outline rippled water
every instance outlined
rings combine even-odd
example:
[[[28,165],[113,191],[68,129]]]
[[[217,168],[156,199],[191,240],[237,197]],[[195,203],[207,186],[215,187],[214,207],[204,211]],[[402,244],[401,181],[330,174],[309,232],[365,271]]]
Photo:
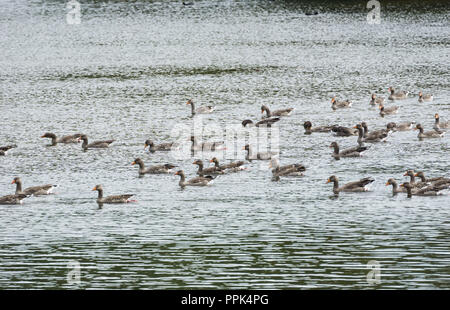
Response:
[[[12,177],[21,176],[25,187],[45,183],[59,184],[56,195],[26,199],[22,206],[0,206],[0,288],[254,288],[450,288],[450,196],[406,198],[403,193],[394,197],[384,184],[390,176],[402,181],[405,169],[424,170],[429,176],[449,175],[449,137],[419,142],[414,131],[394,133],[388,142],[374,145],[364,158],[333,160],[328,145],[336,139],[342,147],[355,145],[356,137],[336,138],[328,134],[303,135],[303,121],[310,120],[315,125],[338,123],[349,127],[363,120],[372,128],[383,128],[387,122],[414,120],[431,129],[436,111],[445,119],[450,119],[448,2],[382,3],[380,25],[367,25],[365,1],[328,4],[324,1],[299,4],[294,1],[197,1],[189,8],[176,1],[122,3],[118,1],[81,1],[81,25],[67,25],[65,1],[2,1],[0,20],[3,30],[0,39],[0,111],[2,115],[0,145],[15,143],[19,146],[0,159],[0,194],[13,193]],[[150,154],[142,149],[144,140],[168,141],[175,124],[191,124],[186,99],[217,107],[204,121],[224,126],[259,117],[261,103],[276,108],[295,107],[295,114],[279,123],[282,163],[300,162],[307,166],[306,177],[270,182],[271,173],[255,162],[248,165],[250,171],[218,177],[212,187],[179,189],[178,178],[173,175],[137,177],[137,169],[129,164],[138,156],[148,163],[172,162],[183,168],[188,176],[194,175],[193,159],[176,160],[163,153]],[[82,152],[80,145],[45,147],[50,142],[39,137],[47,130],[60,135],[83,131],[93,140],[116,138],[110,149]],[[400,106],[399,114],[383,118],[367,104],[372,91],[386,97],[390,85],[411,91],[412,98],[394,103]],[[330,198],[332,185],[324,183],[333,173],[346,183],[369,175],[376,179],[371,192],[342,194],[336,199]],[[98,208],[92,186],[103,183],[105,194],[135,193],[139,203]],[[380,264],[381,283],[371,286],[367,281],[367,262],[374,260]],[[332,112],[330,99],[333,95],[355,102],[350,110]],[[81,284],[67,283],[70,261],[81,263]],[[433,103],[417,103],[418,90],[435,95]],[[304,12],[319,10],[318,16],[305,16]]]

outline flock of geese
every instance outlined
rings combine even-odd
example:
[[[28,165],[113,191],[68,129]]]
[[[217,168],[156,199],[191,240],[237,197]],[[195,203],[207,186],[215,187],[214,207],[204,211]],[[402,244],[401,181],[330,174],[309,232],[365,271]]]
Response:
[[[441,138],[446,132],[442,130],[450,127],[450,121],[441,122],[439,116],[436,112],[433,130],[425,131],[421,124],[413,122],[406,122],[400,123],[390,122],[386,124],[386,128],[370,131],[365,121],[352,127],[345,127],[337,125],[314,127],[310,121],[304,121],[304,134],[309,135],[316,133],[332,132],[336,136],[357,136],[356,147],[341,150],[337,142],[332,142],[329,147],[333,149],[331,156],[338,161],[342,158],[359,157],[371,147],[367,144],[385,141],[391,133],[415,129],[419,131],[418,139]],[[386,186],[392,186],[392,194],[406,193],[408,198],[414,195],[423,196],[435,196],[450,188],[450,179],[443,176],[427,178],[423,171],[415,172],[409,169],[403,176],[410,176],[410,181],[399,185],[393,177],[386,181]],[[179,186],[183,188],[190,186],[206,186],[212,184],[216,176],[246,170],[244,161],[237,161],[225,164],[221,164],[216,156],[210,160],[211,167],[205,167],[203,160],[196,160],[192,163],[198,166],[197,176],[187,179],[183,169],[174,173],[180,177]],[[254,160],[270,160],[269,166],[272,170],[272,181],[279,181],[281,177],[299,177],[304,175],[306,168],[303,164],[293,164],[281,166],[278,159],[278,152],[254,152],[251,146],[247,144],[243,148],[246,152],[246,160],[250,162]],[[56,185],[51,184],[22,188],[22,180],[16,176],[11,183],[16,185],[16,193],[0,197],[0,204],[21,204],[24,199],[30,196],[38,196],[51,194]],[[87,135],[79,133],[58,138],[54,133],[45,133],[40,137],[51,139],[50,147],[60,144],[69,144],[82,142],[81,147],[85,151],[90,149],[107,148],[115,140],[108,140],[89,142]],[[283,109],[272,111],[266,105],[261,106],[262,119],[255,122],[248,119],[242,121],[242,127],[270,127],[283,118],[291,115],[294,108]],[[327,183],[333,183],[333,192],[336,196],[341,192],[363,192],[368,191],[369,185],[374,182],[374,178],[368,177],[339,186],[339,178],[333,175],[328,178]],[[138,173],[139,177],[149,174],[171,174],[176,165],[168,164],[155,165],[147,167],[142,159],[137,158],[130,164],[139,166]],[[135,194],[104,196],[103,188],[100,183],[91,190],[98,192],[97,203],[101,205],[105,203],[124,203],[136,201],[131,199]],[[224,149],[224,142],[199,142],[195,136],[190,136],[191,152],[198,151],[216,151]],[[384,107],[385,99],[372,94],[370,101],[370,105],[379,107],[381,117],[399,112],[399,106]],[[148,148],[150,153],[170,151],[177,146],[174,142],[156,144],[151,140],[146,140],[144,150]],[[192,118],[198,114],[208,114],[214,112],[214,106],[203,106],[196,108],[193,100],[188,100],[186,105],[190,105]],[[330,107],[334,110],[350,108],[353,104],[349,100],[339,101],[333,96]],[[390,86],[388,100],[394,101],[408,98],[408,91],[396,91]],[[418,102],[428,102],[433,100],[433,95],[419,92]],[[8,151],[18,146],[14,145],[0,146],[0,156],[6,155]],[[416,183],[416,177],[421,179]]]

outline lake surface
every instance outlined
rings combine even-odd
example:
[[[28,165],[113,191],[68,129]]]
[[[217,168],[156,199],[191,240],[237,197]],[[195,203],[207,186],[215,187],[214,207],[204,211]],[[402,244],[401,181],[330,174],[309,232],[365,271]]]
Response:
[[[450,133],[440,139],[417,140],[417,131],[394,132],[386,143],[374,144],[363,158],[334,160],[328,145],[337,140],[342,148],[355,145],[356,137],[338,138],[326,133],[304,135],[303,122],[309,120],[315,125],[339,124],[348,127],[365,120],[371,129],[384,128],[389,121],[415,121],[431,131],[436,113],[444,120],[450,119],[449,2],[390,2],[389,7],[382,4],[380,25],[367,24],[366,1],[350,1],[341,3],[280,1],[195,1],[194,6],[184,6],[178,1],[137,1],[130,4],[114,1],[81,1],[81,24],[66,24],[66,1],[10,1],[2,1],[0,48],[0,112],[2,116],[0,145],[15,143],[19,146],[0,158],[0,196],[14,192],[11,180],[20,175],[25,187],[48,183],[57,184],[56,195],[27,198],[21,206],[0,206],[0,287],[4,289],[59,288],[196,289],[361,289],[450,288],[450,196],[406,198],[406,194],[393,195],[386,179],[408,180],[403,175],[407,169],[422,170],[429,176],[450,175]],[[218,177],[210,187],[179,189],[177,175],[149,175],[140,179],[131,162],[138,156],[148,164],[171,162],[180,166],[189,178],[196,174],[192,158],[176,159],[165,153],[144,151],[144,141],[150,137],[157,142],[172,141],[171,131],[176,125],[191,125],[189,97],[199,105],[213,105],[216,110],[202,121],[224,127],[261,118],[260,105],[265,104],[274,109],[295,107],[293,115],[279,122],[281,163],[303,163],[307,168],[304,177],[272,182],[267,163],[251,162],[247,171]],[[80,144],[48,147],[49,140],[39,137],[49,131],[60,135],[84,132],[93,140],[116,139],[109,149],[82,152]],[[381,118],[377,109],[368,106],[372,91],[387,98],[389,86],[410,91],[410,98],[393,104],[400,106],[398,114]],[[370,176],[376,180],[368,193],[342,193],[337,199],[332,197],[332,185],[325,182],[330,175],[337,175],[343,183]],[[96,206],[97,193],[90,190],[97,184],[103,184],[106,195],[134,193],[137,204]],[[331,96],[353,101],[351,109],[332,111]],[[379,265],[379,284],[367,280],[369,261]],[[435,95],[432,103],[417,103],[419,90]],[[80,283],[67,280],[77,263],[80,267]],[[319,15],[305,16],[316,9]]]

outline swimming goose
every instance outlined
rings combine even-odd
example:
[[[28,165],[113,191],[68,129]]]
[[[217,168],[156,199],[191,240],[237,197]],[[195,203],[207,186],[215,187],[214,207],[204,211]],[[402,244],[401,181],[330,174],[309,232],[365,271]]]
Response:
[[[408,95],[408,92],[404,91],[395,92],[394,88],[393,87],[389,87],[388,90],[390,93],[390,94],[388,98],[390,100],[397,100],[406,99]]]
[[[221,165],[219,164],[219,160],[215,157],[214,157],[209,161],[212,163],[214,163],[215,167],[220,170],[222,170],[225,172],[236,172],[242,170],[244,170],[247,169],[241,166],[244,165],[244,161],[238,161],[226,164]]]
[[[339,127],[335,125],[331,126],[324,126],[312,127],[312,123],[309,121],[305,121],[307,122],[304,122],[303,126],[305,130],[304,134],[310,135],[312,132],[329,132],[335,127]]]
[[[363,127],[364,131],[364,138],[373,137],[379,137],[383,138],[387,136],[391,133],[394,126],[393,124],[389,123],[386,125],[386,129],[382,129],[376,130],[369,132],[367,123],[366,122],[362,122],[361,125]]]
[[[197,174],[201,176],[208,175],[224,174],[224,171],[221,169],[216,167],[216,166],[206,168],[202,168],[204,167],[203,162],[202,160],[196,160],[192,163],[198,166],[198,169]]]
[[[436,130],[424,132],[424,130],[421,124],[417,124],[415,130],[419,130],[418,138],[421,140],[425,138],[439,138],[444,136],[445,132],[438,130]]]
[[[108,145],[112,143],[116,140],[109,140],[99,141],[95,141],[89,144],[88,142],[88,138],[87,136],[83,134],[78,139],[83,141],[82,145],[82,149],[85,150],[89,149],[90,148],[107,148],[110,146]]]
[[[342,157],[360,157],[362,153],[369,149],[369,147],[365,146],[358,146],[346,149],[340,151],[339,146],[337,142],[332,142],[329,147],[334,149],[334,151],[332,155],[336,160],[338,160]]]
[[[371,95],[370,105],[374,106],[378,104],[382,104],[384,101],[384,97],[378,97],[374,94]]]
[[[374,179],[370,177],[363,178],[358,181],[351,182],[343,185],[344,186],[339,187],[339,182],[337,177],[333,175],[328,178],[328,179],[326,183],[334,182],[333,188],[333,192],[334,194],[338,194],[340,192],[364,192],[369,190],[369,186],[373,181],[374,183]]]
[[[196,137],[191,135],[190,140],[192,143],[191,150],[192,152],[197,151],[205,151],[205,152],[209,151],[213,151],[224,150],[224,143],[223,141],[211,142],[203,142],[199,143]]]
[[[179,185],[183,188],[187,186],[205,186],[209,185],[213,183],[213,177],[209,175],[207,176],[203,176],[195,177],[186,181],[185,175],[183,170],[180,170],[175,173],[175,175],[179,175],[180,177]]]
[[[81,141],[77,138],[79,138],[83,135],[78,133],[73,135],[67,135],[60,138],[56,138],[58,137],[53,133],[47,132],[40,137],[43,138],[50,138],[51,140],[51,145],[49,146],[55,146],[59,143],[67,144],[72,143],[78,143]]]
[[[414,127],[415,122],[413,121],[411,122],[404,122],[400,123],[390,122],[386,126],[392,128],[393,131],[407,131],[413,129]]]
[[[390,115],[395,114],[397,113],[399,108],[398,106],[394,106],[386,108],[385,108],[383,104],[380,104],[379,106],[380,112],[380,116],[384,117],[386,115]]]
[[[101,184],[95,186],[92,190],[93,191],[98,191],[98,195],[97,202],[98,204],[102,204],[107,203],[105,204],[124,203],[135,202],[134,200],[130,200],[130,198],[135,195],[134,194],[114,195],[103,197],[103,188]]]
[[[130,164],[133,165],[138,164],[139,166],[139,176],[142,176],[146,174],[167,174],[172,172],[172,169],[176,167],[176,166],[171,164],[155,165],[146,168],[144,163],[141,158],[137,158]]]
[[[423,94],[421,90],[419,93],[418,103],[419,102],[429,102],[433,100],[433,95],[431,94]]]
[[[306,171],[306,167],[304,165],[300,164],[292,164],[281,166],[280,165],[279,160],[277,156],[273,156],[269,164],[269,169],[273,167],[272,172],[274,174],[276,173],[281,176],[281,175],[288,176],[301,176],[305,175],[302,172]]]
[[[150,152],[153,153],[156,151],[171,151],[173,144],[172,142],[168,143],[162,143],[156,146],[152,140],[146,140],[145,142],[144,151],[148,146]]]
[[[422,182],[426,183],[430,183],[438,185],[447,184],[445,183],[450,183],[450,179],[448,178],[442,177],[444,176],[431,178],[426,178],[424,172],[420,171],[414,174],[414,176],[420,178]]]
[[[390,178],[386,183],[386,186],[392,185],[392,189],[393,195],[396,195],[397,193],[406,192],[406,188],[402,187],[398,187],[398,184],[394,178]]]
[[[55,187],[56,187],[56,185],[50,184],[45,184],[45,185],[29,187],[23,190],[22,189],[22,182],[20,178],[19,177],[15,177],[11,183],[12,184],[16,184],[16,189],[15,194],[24,194],[28,196],[32,196],[31,195],[35,196],[46,195],[50,195]]]
[[[189,99],[186,104],[189,105],[191,105],[191,115],[193,116],[197,114],[208,114],[213,112],[214,111],[214,107],[210,106],[202,106],[196,109],[194,103],[192,99]]]
[[[450,128],[450,121],[444,122],[440,122],[440,118],[438,113],[436,113],[435,116],[435,124],[433,128],[436,130],[439,130],[443,128]]]
[[[263,126],[269,127],[280,120],[279,116],[274,118],[270,118],[259,121],[255,123],[254,124],[252,120],[246,120],[242,121],[242,126],[245,127],[248,125],[248,126],[265,127]]]
[[[356,128],[358,131],[358,137],[357,141],[360,146],[363,142],[372,143],[374,143],[386,141],[387,137],[387,134],[383,135],[375,136],[369,136],[365,138],[364,137],[363,128],[360,123],[353,127]]]
[[[407,197],[410,198],[414,195],[421,196],[434,196],[442,194],[442,191],[448,189],[448,187],[446,186],[433,186],[433,185],[425,187],[418,189],[414,189],[414,188],[408,181],[404,183],[399,186],[406,188],[407,193]]]
[[[282,170],[280,166],[277,166],[276,168],[272,170],[272,181],[280,181],[280,177],[283,176],[289,177],[296,176],[302,176],[304,175],[302,171],[303,171],[301,167],[292,166],[292,167],[285,169]]]
[[[1,146],[0,149],[0,156],[2,156],[6,155],[9,150],[18,146],[14,144],[14,145]]]
[[[341,126],[333,126],[332,128],[332,132],[333,130],[335,136],[342,136],[344,137],[358,135],[358,131],[356,129],[352,128],[345,127]]]
[[[246,160],[247,160],[251,162],[253,160],[269,160],[273,157],[279,154],[279,152],[261,152],[253,153],[250,145],[246,144],[242,149],[247,151],[246,158],[245,156]]]
[[[277,110],[271,112],[269,108],[267,106],[263,105],[261,107],[261,113],[267,112],[266,113],[266,115],[262,117],[265,118],[270,118],[274,116],[289,116],[291,115],[294,108],[290,108]]]
[[[12,195],[8,195],[0,197],[0,205],[9,205],[22,204],[23,202],[22,200],[28,196],[25,194],[14,194]]]
[[[348,108],[352,106],[352,104],[349,100],[343,101],[337,101],[335,97],[333,97],[331,101],[332,103],[332,109],[334,110],[342,108]]]
[[[408,183],[414,188],[421,188],[430,185],[429,183],[425,182],[415,182],[415,175],[414,170],[410,169],[406,171],[403,176],[408,176],[410,177],[410,181]]]

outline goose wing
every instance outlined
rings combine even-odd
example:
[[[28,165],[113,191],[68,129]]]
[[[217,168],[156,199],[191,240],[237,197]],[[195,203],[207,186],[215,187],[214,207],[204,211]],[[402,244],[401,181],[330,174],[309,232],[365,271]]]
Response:
[[[110,146],[108,145],[112,143],[116,140],[105,140],[101,141],[96,141],[89,144],[88,145],[89,148],[106,148]]]
[[[125,203],[135,194],[125,194],[123,195],[112,195],[101,199],[101,202],[104,203]]]
[[[368,177],[361,179],[358,181],[348,183],[344,185],[340,188],[340,190],[345,191],[367,191],[368,189],[368,185],[375,181],[373,180],[375,179]]]

